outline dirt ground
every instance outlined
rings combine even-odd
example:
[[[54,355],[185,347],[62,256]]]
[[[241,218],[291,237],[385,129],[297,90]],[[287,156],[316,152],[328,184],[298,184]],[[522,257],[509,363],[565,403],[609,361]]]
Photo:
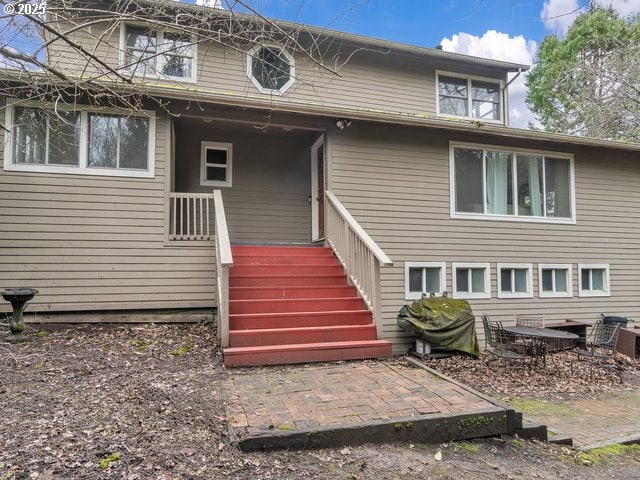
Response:
[[[0,327],[0,402],[3,419],[0,425],[0,479],[306,479],[598,479],[613,478],[640,479],[640,448],[600,460],[585,457],[565,448],[508,438],[441,445],[404,444],[331,449],[299,452],[241,453],[228,437],[222,381],[229,372],[222,366],[212,327],[208,325],[166,325],[124,326],[102,325],[59,326],[43,325],[29,328],[27,343],[17,345],[6,343],[7,327]]]

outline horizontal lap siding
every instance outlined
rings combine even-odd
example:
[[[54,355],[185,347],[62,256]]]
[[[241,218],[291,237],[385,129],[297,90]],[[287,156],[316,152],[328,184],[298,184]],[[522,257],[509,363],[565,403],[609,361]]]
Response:
[[[636,158],[629,154],[581,150],[575,151],[577,225],[451,219],[449,211],[449,139],[444,135],[430,135],[421,130],[368,128],[353,125],[349,131],[333,132],[329,140],[332,190],[371,236],[394,261],[394,266],[384,268],[382,277],[384,337],[394,340],[396,351],[405,350],[410,339],[396,326],[396,314],[404,302],[404,261],[446,262],[447,291],[452,292],[451,262],[472,262],[491,263],[491,300],[470,300],[471,305],[479,321],[479,313],[488,312],[493,319],[512,323],[514,313],[544,313],[546,318],[559,321],[567,318],[592,322],[602,313],[638,317],[640,312],[637,296],[640,289],[640,251],[637,247],[640,240],[640,192],[637,188],[640,176]],[[496,266],[498,262],[532,263],[534,299],[497,299]],[[545,263],[573,263],[573,298],[538,298],[539,284],[537,265]],[[611,297],[578,297],[577,263],[606,263],[610,264]],[[456,139],[496,145],[497,141],[463,137]],[[539,150],[560,150],[558,146],[538,145]],[[535,149],[535,145],[517,145],[522,148]],[[482,326],[478,323],[478,333],[482,337]]]
[[[178,89],[205,89],[236,101],[247,99],[263,101],[266,107],[284,107],[288,104],[356,109],[372,112],[379,111],[417,115],[436,115],[435,69],[454,71],[462,69],[445,60],[434,60],[421,55],[345,43],[322,37],[313,42],[314,61],[306,55],[295,52],[295,83],[282,95],[262,94],[247,76],[247,54],[235,48],[228,48],[213,42],[202,42],[197,45],[197,58],[196,83],[161,80],[156,82]],[[106,25],[94,25],[89,32],[79,30],[71,34],[73,40],[82,45],[116,68],[120,64],[118,48],[120,37],[119,28],[103,36],[101,31]],[[48,51],[51,63],[63,71],[97,75],[104,72],[104,68],[85,58],[78,59],[79,55],[61,41],[54,41]],[[495,68],[466,65],[464,73],[499,79],[505,75]],[[152,78],[146,78],[151,84],[157,81]]]
[[[232,128],[220,126],[216,123],[206,124],[199,120],[176,121],[176,191],[205,193],[219,187],[222,192],[231,242],[310,242],[311,226],[309,197],[310,193],[310,147],[318,133],[276,134],[256,132],[253,127]],[[232,187],[200,186],[200,158],[202,141],[233,143]]]
[[[33,311],[51,311],[212,307],[215,299],[214,278],[215,261],[212,242],[202,246],[164,246],[165,160],[168,154],[165,117],[160,115],[156,123],[156,176],[152,179],[145,179],[0,171],[0,270],[2,274],[2,287],[19,286],[33,286],[40,292],[28,308]],[[2,304],[2,310],[8,310],[8,304]]]

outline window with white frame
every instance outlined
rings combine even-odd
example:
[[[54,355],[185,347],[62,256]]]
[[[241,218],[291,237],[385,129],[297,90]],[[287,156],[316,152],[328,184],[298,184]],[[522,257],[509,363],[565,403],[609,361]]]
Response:
[[[573,297],[572,284],[572,266],[569,264],[539,264],[538,269],[539,298],[550,297]]]
[[[532,284],[532,264],[519,264],[497,263],[498,294],[498,298],[528,298],[533,297]]]
[[[578,264],[579,286],[579,296],[583,297],[594,296],[610,296],[610,289],[609,268],[609,264]]]
[[[282,47],[276,44],[269,44],[265,45],[259,45],[251,49],[247,55],[247,74],[253,83],[260,92],[279,95],[284,94],[289,87],[294,83],[295,71],[295,62],[293,56]]]
[[[37,107],[17,105],[6,108],[6,124],[10,125],[11,133],[8,137],[8,155],[4,164],[4,170],[11,170],[100,175],[154,177],[154,133],[155,121],[152,112],[138,112],[126,115],[109,111],[95,112],[85,109],[52,111]]]
[[[442,73],[438,72],[438,114],[443,115],[477,119],[494,122],[502,122],[502,110],[503,86],[502,82],[494,80],[458,76],[454,74]]]
[[[152,30],[144,27],[129,25],[123,25],[122,29],[124,58],[123,62],[127,70],[137,76],[164,77],[181,80],[195,81],[195,60],[196,46],[190,37],[178,33]]]
[[[451,144],[451,213],[453,217],[473,217],[506,220],[526,220],[571,223],[575,221],[575,212],[573,191],[573,159],[568,155],[461,144]]]
[[[445,289],[446,274],[445,271],[446,267],[444,262],[405,262],[405,298],[409,300],[420,299],[423,293],[428,294],[432,293],[440,295]]]
[[[201,146],[201,186],[232,186],[232,154],[233,148],[231,143],[211,142],[202,141]]]
[[[490,267],[488,263],[452,263],[453,287],[453,294],[454,298],[465,299],[486,299],[491,298],[490,283]]]

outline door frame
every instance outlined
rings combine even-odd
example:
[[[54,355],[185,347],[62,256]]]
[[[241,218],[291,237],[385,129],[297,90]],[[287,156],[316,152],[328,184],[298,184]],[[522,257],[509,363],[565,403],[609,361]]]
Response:
[[[325,238],[319,236],[319,202],[317,196],[319,181],[325,182],[325,178],[319,179],[318,176],[318,151],[320,148],[325,146],[325,138],[324,134],[321,134],[311,147],[311,191],[310,195],[311,211],[311,233],[312,241],[319,241]],[[323,166],[323,174],[326,178],[326,154],[325,152]],[[327,151],[323,148],[323,152]]]

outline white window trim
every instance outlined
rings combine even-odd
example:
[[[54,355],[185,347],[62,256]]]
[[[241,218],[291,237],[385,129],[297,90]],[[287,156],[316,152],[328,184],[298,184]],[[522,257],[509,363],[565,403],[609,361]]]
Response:
[[[432,292],[437,295],[441,295],[446,289],[446,262],[405,262],[405,300],[419,300],[424,292],[413,292],[409,290],[409,268],[440,268],[440,284],[441,292]]]
[[[119,53],[119,57],[120,65],[124,66],[126,63],[126,54],[127,50],[126,41],[126,32],[127,26],[146,28],[156,33],[156,39],[159,50],[156,53],[156,68],[157,72],[149,72],[142,74],[135,74],[135,67],[123,68],[124,71],[129,73],[136,77],[144,79],[147,78],[152,79],[167,80],[190,83],[197,83],[197,42],[192,41],[191,45],[192,49],[192,60],[191,77],[178,77],[157,73],[162,71],[162,62],[164,62],[164,53],[160,50],[163,40],[164,33],[179,33],[164,29],[155,29],[147,25],[140,23],[121,22],[120,26],[120,36],[119,40],[120,44]]]
[[[532,264],[514,263],[496,263],[497,292],[498,298],[533,298],[532,277]],[[527,270],[527,276],[526,280],[527,290],[526,292],[503,292],[501,282],[501,269],[523,269]]]
[[[274,95],[282,95],[292,86],[295,81],[295,59],[282,45],[271,42],[267,42],[256,46],[255,46],[247,52],[247,75],[251,81],[260,93]],[[281,88],[277,90],[264,88],[253,75],[252,68],[252,60],[259,50],[264,47],[271,48],[276,48],[280,50],[286,58],[290,66],[290,77],[288,82],[284,84]]]
[[[578,264],[578,287],[579,297],[608,297],[611,295],[610,286],[610,269],[609,264]],[[603,291],[585,290],[582,289],[582,270],[586,269],[604,269],[604,274],[603,285],[604,289]]]
[[[539,298],[569,298],[573,297],[573,282],[572,278],[573,264],[538,264],[538,294]],[[542,270],[567,270],[567,291],[563,292],[553,291],[544,291],[543,289]],[[555,275],[552,276],[552,282],[555,289]]]
[[[232,187],[232,174],[233,152],[233,144],[229,143],[202,141],[201,144],[200,179],[200,185],[205,186]],[[221,181],[207,180],[206,173],[207,164],[206,163],[206,150],[211,149],[226,151],[227,155],[226,176],[226,181]]]
[[[454,118],[477,121],[496,124],[505,124],[505,99],[507,96],[505,90],[505,85],[504,81],[499,79],[476,76],[472,76],[453,72],[436,70],[436,112],[438,116],[449,118]],[[469,116],[454,115],[440,112],[440,105],[439,78],[441,75],[467,81],[468,95],[467,101],[468,105]],[[477,118],[471,115],[472,109],[472,95],[471,82],[475,80],[489,83],[493,83],[499,86],[500,90],[500,96],[499,113],[500,117],[498,120]]]
[[[4,156],[3,169],[7,171],[37,172],[46,173],[107,176],[145,178],[155,178],[155,144],[156,140],[155,129],[156,114],[152,111],[139,111],[132,113],[112,108],[98,109],[83,105],[55,107],[65,111],[74,111],[81,114],[81,129],[79,153],[79,166],[48,164],[18,164],[13,157],[13,119],[15,107],[35,108],[41,108],[42,104],[36,102],[8,99],[5,114],[5,125],[9,126],[10,134],[5,134]],[[88,167],[88,152],[89,144],[88,117],[90,113],[124,115],[149,118],[148,161],[146,170],[116,168],[118,169],[92,168]]]
[[[452,263],[452,267],[451,271],[453,287],[453,297],[459,299],[491,299],[490,267],[490,263]],[[457,269],[478,269],[483,267],[484,271],[484,278],[485,292],[459,292],[457,288]],[[469,284],[471,287],[471,279],[469,279]]]
[[[536,223],[570,224],[576,224],[575,174],[574,169],[574,157],[572,153],[516,148],[484,144],[451,141],[449,144],[449,169],[450,191],[450,218],[457,219],[499,221]],[[455,165],[454,150],[456,147],[478,149],[517,154],[539,155],[569,159],[570,163],[569,181],[571,190],[570,194],[571,210],[571,218],[551,217],[537,217],[518,215],[507,215],[465,212],[456,212]],[[486,201],[484,191],[486,184],[484,177],[485,173],[485,169],[483,167],[483,201]]]

